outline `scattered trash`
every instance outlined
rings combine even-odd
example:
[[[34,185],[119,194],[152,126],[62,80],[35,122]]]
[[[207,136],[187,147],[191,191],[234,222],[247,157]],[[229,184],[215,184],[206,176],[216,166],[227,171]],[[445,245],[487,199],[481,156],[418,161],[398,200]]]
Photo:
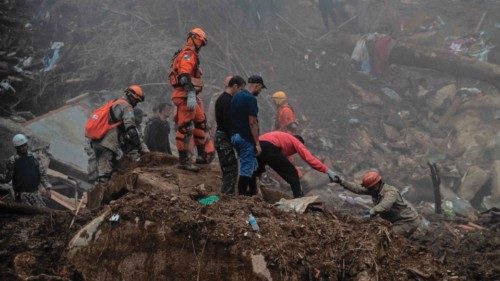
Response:
[[[360,123],[360,120],[356,118],[349,118],[348,120],[348,124],[353,125],[355,125]]]
[[[247,223],[248,221],[248,223],[251,227],[253,231],[258,232],[260,229],[256,220],[254,216],[250,213],[248,217]]]
[[[430,22],[424,25],[422,25],[420,26],[420,30],[424,31],[428,31],[437,30],[441,29],[446,25],[443,19],[438,15],[437,17]]]
[[[360,105],[358,104],[349,104],[348,107],[349,110],[355,110],[359,109]]]
[[[481,61],[488,61],[488,54],[495,46],[489,43],[491,35],[486,32],[481,32],[478,34],[468,35],[460,38],[456,38],[452,39],[448,42],[448,49],[450,53],[457,55],[467,55],[471,57],[474,57]]]
[[[211,195],[204,198],[199,199],[198,202],[202,205],[206,206],[211,205],[219,201],[219,196],[215,195]]]
[[[115,223],[113,222],[118,222],[120,218],[120,215],[117,213],[116,213],[112,215],[109,219],[110,222]]]
[[[11,85],[9,80],[7,79],[5,79],[0,82],[0,94],[8,92],[10,90],[15,93],[16,93],[16,91]]]
[[[454,213],[458,215],[462,216],[470,220],[475,221],[477,220],[477,212],[471,205],[468,201],[462,198],[458,197],[456,197],[456,198],[452,200],[453,208]]]
[[[64,42],[53,42],[51,46],[51,49],[49,53],[45,56],[44,57],[42,61],[43,61],[44,67],[43,71],[46,72],[51,70],[54,68],[59,57],[60,48],[64,46]]]
[[[453,209],[453,204],[452,202],[448,200],[444,200],[442,203],[442,207],[443,213],[444,214],[446,218],[450,219],[454,219],[455,217],[455,213]]]
[[[401,97],[398,93],[391,89],[386,87],[381,88],[381,89],[384,93],[386,96],[395,101],[399,103],[402,102],[402,98]]]
[[[19,73],[23,72],[23,68],[26,67],[30,66],[33,60],[33,57],[29,56],[31,57],[26,57],[19,61],[13,68]]]
[[[425,230],[426,228],[427,230],[430,226],[430,221],[425,218],[426,217],[421,216],[421,225],[420,227]]]

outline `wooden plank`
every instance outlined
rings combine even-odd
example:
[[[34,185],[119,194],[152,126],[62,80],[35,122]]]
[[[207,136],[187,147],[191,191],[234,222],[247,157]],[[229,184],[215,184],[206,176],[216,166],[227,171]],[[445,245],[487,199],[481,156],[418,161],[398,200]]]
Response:
[[[72,200],[69,198],[53,190],[51,190],[51,199],[67,209],[73,212],[77,209],[76,208]]]

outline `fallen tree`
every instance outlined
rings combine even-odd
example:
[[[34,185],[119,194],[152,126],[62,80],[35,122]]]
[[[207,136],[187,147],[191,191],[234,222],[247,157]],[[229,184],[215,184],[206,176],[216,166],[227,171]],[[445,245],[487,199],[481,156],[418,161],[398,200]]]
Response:
[[[445,51],[437,50],[402,42],[398,42],[391,52],[389,59],[389,63],[436,70],[459,78],[470,78],[482,81],[491,84],[500,90],[500,65],[484,62],[474,59],[462,56],[451,54]],[[332,42],[336,47],[345,52],[351,53],[355,46],[360,36],[350,34],[338,33],[332,36]]]

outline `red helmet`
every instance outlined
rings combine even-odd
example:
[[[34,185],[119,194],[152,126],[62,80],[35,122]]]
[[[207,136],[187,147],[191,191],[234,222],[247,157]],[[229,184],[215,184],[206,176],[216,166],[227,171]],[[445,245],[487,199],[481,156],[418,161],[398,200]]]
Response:
[[[133,97],[135,99],[142,102],[143,101],[145,100],[145,97],[143,93],[142,88],[138,85],[130,85],[126,90],[127,95],[129,95]]]
[[[198,28],[194,28],[189,32],[188,37],[188,38],[192,36],[193,36],[201,40],[202,42],[202,46],[205,46],[208,42],[206,41],[208,41],[205,33],[202,29],[197,27]]]
[[[382,178],[381,177],[378,172],[374,171],[367,171],[363,176],[361,185],[366,188],[369,189],[373,188],[376,184],[380,182]]]

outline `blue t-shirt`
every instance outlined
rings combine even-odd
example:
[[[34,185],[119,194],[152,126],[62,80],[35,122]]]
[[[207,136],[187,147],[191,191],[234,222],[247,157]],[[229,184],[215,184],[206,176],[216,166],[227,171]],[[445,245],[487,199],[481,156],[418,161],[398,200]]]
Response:
[[[258,108],[257,101],[256,97],[252,95],[249,91],[245,89],[239,92],[234,95],[231,101],[231,133],[234,134],[238,133],[242,138],[251,143],[255,143],[254,142],[250,129],[249,120],[249,116],[257,117],[258,113]]]

